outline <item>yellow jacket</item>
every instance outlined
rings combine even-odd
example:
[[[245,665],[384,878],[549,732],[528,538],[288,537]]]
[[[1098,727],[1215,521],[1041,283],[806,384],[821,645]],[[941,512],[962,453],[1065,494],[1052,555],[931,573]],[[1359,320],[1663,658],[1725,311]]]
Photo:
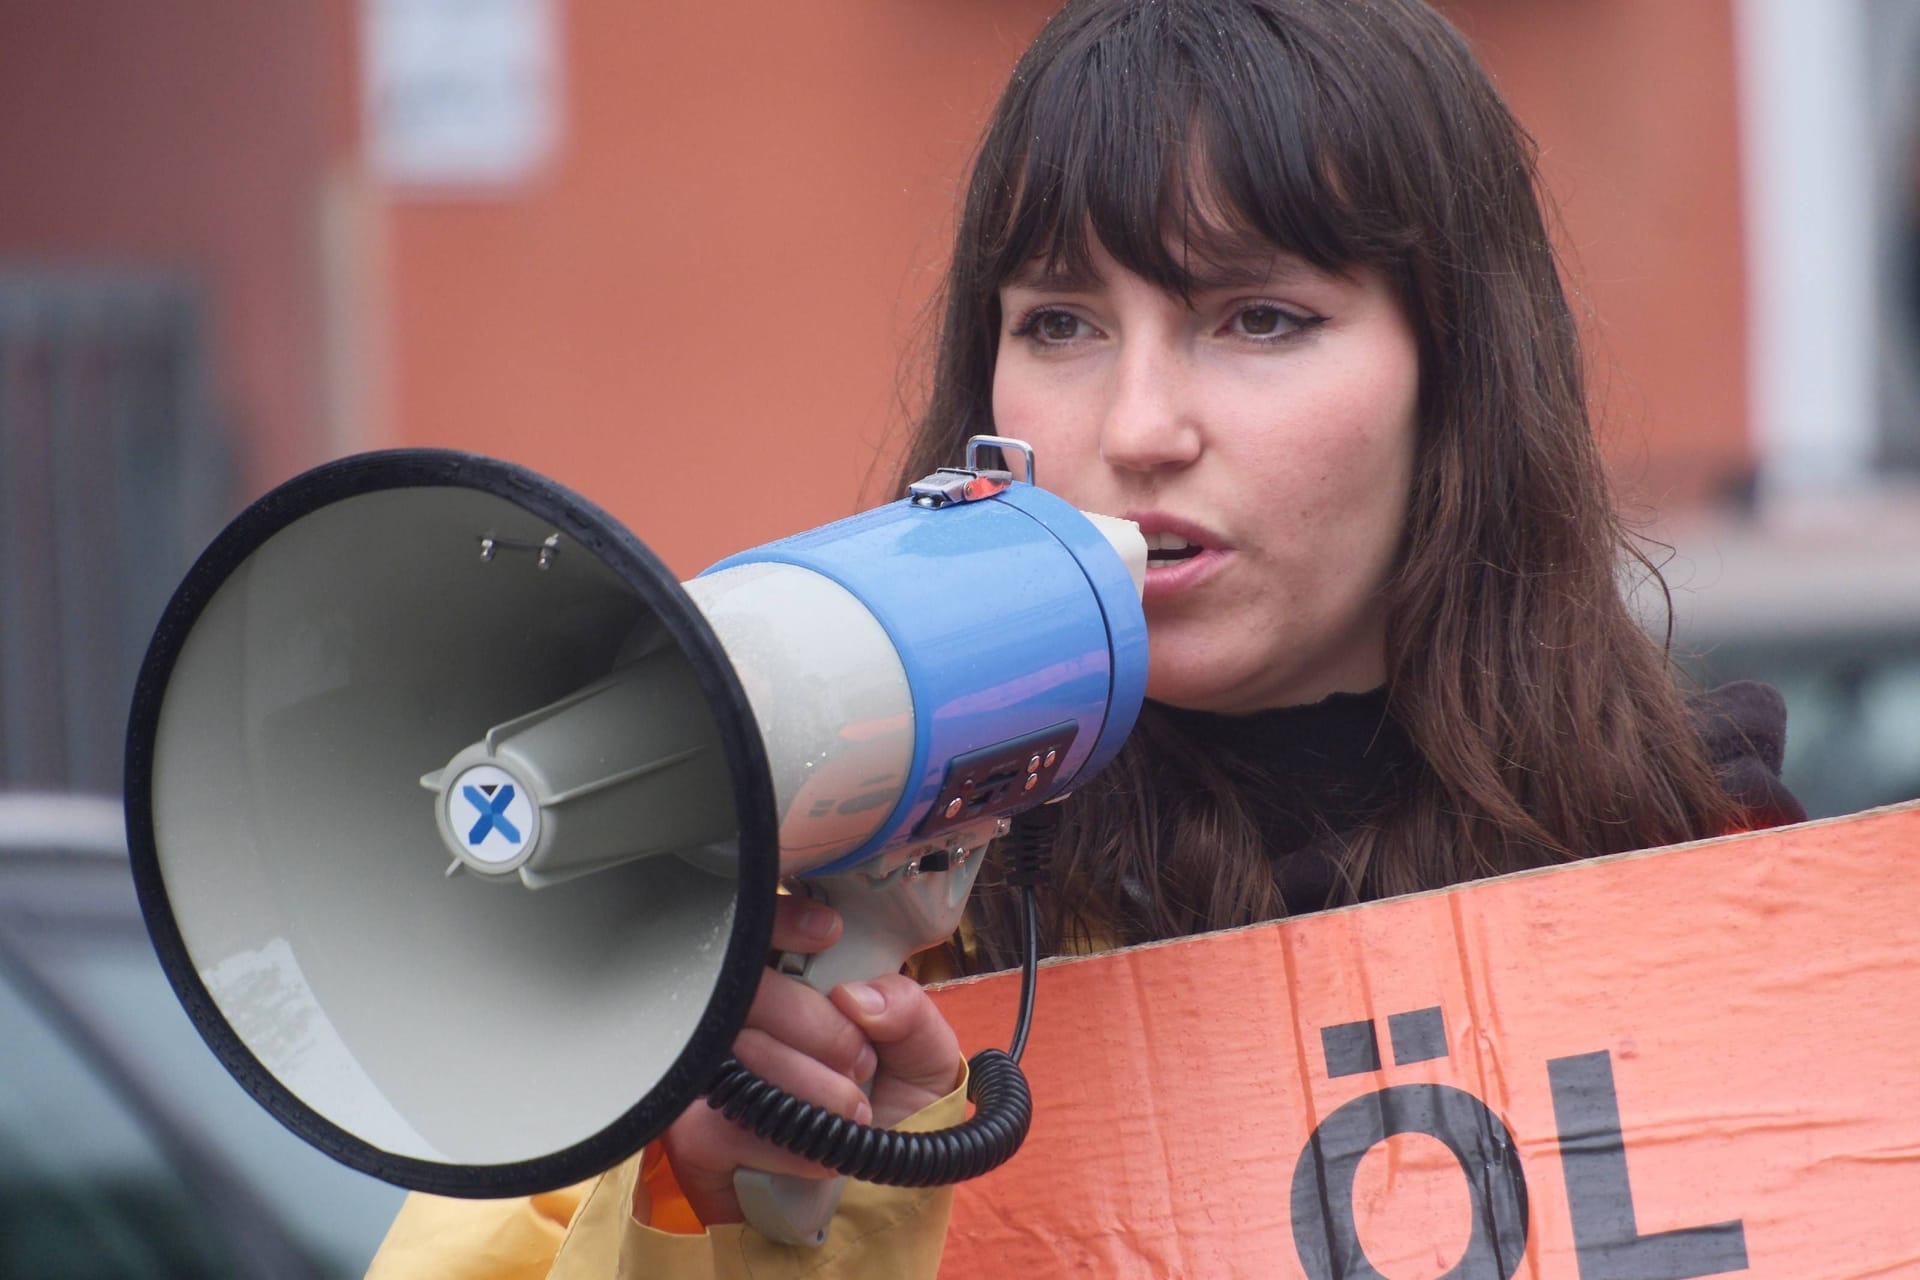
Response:
[[[935,1276],[944,1244],[953,1188],[897,1189],[849,1181],[825,1244],[817,1248],[773,1244],[751,1229],[737,1224],[703,1229],[687,1204],[657,1143],[599,1178],[551,1193],[510,1200],[470,1201],[414,1194],[405,1203],[368,1271],[368,1280],[712,1280],[871,1276],[897,1280]],[[960,1123],[966,1106],[964,1078],[958,1089],[896,1126],[904,1131],[927,1131]],[[645,1211],[651,1226],[637,1221],[636,1210]]]

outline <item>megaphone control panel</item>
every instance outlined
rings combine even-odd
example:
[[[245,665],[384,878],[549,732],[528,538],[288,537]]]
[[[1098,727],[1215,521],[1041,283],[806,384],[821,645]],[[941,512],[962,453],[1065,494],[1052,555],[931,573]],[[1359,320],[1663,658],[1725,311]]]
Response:
[[[1063,722],[1032,734],[967,753],[948,762],[941,786],[915,834],[923,838],[977,821],[980,817],[1013,812],[1033,795],[1050,796],[1058,791],[1054,784],[1079,732],[1075,722]]]

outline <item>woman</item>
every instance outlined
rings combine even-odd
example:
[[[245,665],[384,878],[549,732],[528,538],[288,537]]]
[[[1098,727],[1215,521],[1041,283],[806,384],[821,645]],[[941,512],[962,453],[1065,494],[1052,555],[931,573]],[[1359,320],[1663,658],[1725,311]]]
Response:
[[[1452,28],[1416,0],[1079,0],[1050,23],[1016,69],[977,158],[949,278],[932,401],[904,469],[915,477],[958,456],[971,433],[1028,439],[1052,488],[1084,508],[1136,518],[1149,537],[1150,702],[1122,758],[1063,807],[1043,933],[1049,950],[1077,951],[1219,928],[1557,862],[1800,818],[1777,776],[1784,719],[1776,695],[1750,685],[1689,704],[1622,600],[1615,575],[1628,544],[1609,504],[1584,398],[1577,336],[1537,201],[1531,147]],[[580,1218],[593,1233],[623,1233],[630,1273],[699,1274],[716,1257],[840,1273],[910,1274],[937,1259],[945,1208],[937,1194],[859,1192],[822,1253],[784,1255],[734,1222],[733,1167],[796,1168],[702,1106],[676,1124],[645,1178],[611,1178]],[[825,997],[769,976],[738,1048],[749,1067],[844,1114],[890,1123],[948,1093],[929,1115],[952,1119],[958,1046],[917,985],[902,977]],[[1004,967],[1017,956],[1011,894],[985,882],[950,962],[968,970]],[[787,903],[776,945],[811,951],[830,942],[837,922]],[[714,1230],[677,1237],[624,1223],[629,1196],[642,1221]]]

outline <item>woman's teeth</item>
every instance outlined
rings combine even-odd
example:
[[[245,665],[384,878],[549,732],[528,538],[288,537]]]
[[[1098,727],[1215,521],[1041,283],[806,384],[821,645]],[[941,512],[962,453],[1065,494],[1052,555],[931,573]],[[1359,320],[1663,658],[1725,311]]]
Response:
[[[1157,564],[1164,565],[1186,560],[1200,553],[1204,549],[1177,535],[1165,533],[1151,533],[1145,535],[1148,552],[1148,561],[1150,566]]]

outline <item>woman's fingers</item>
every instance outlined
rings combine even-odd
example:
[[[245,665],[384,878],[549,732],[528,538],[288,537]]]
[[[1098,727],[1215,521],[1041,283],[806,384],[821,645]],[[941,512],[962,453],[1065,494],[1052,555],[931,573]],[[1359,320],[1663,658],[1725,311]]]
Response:
[[[662,1138],[676,1180],[702,1224],[710,1225],[741,1221],[743,1216],[733,1185],[734,1171],[743,1167],[772,1173],[816,1178],[833,1176],[830,1171],[761,1140],[700,1100],[678,1118]]]
[[[764,975],[746,1020],[745,1029],[762,1033],[797,1050],[852,1081],[864,1081],[872,1075],[877,1061],[875,1050],[862,1029],[825,996],[793,978],[769,972]]]
[[[734,1044],[735,1056],[748,1070],[793,1095],[861,1123],[870,1123],[871,1108],[865,1091],[851,1079],[793,1047],[757,1030],[749,1029],[741,1031]]]
[[[795,980],[769,971],[764,974],[748,1021],[733,1045],[734,1056],[749,1070],[791,1094],[861,1123],[871,1123],[872,1106],[854,1078],[864,1079],[874,1071],[876,1052],[857,1027],[826,998]],[[758,1138],[701,1099],[678,1118],[663,1137],[676,1178],[699,1219],[708,1225],[742,1220],[733,1185],[734,1170],[740,1167],[804,1177],[830,1177],[831,1171]]]
[[[771,944],[775,951],[814,954],[827,949],[839,938],[842,927],[840,915],[830,907],[798,894],[782,894],[777,897]]]
[[[875,1125],[891,1126],[953,1090],[959,1079],[961,1058],[957,1037],[924,989],[908,975],[892,974],[868,982],[843,984],[833,991],[833,1005],[855,1022],[877,1050],[878,1062],[871,1099]]]
[[[898,973],[837,988],[830,999],[794,979],[768,971],[762,978],[746,1023],[734,1045],[735,1056],[748,1069],[791,1094],[861,1123],[892,1125],[952,1090],[961,1068],[957,1038],[919,984]],[[731,1182],[738,1167],[806,1177],[832,1176],[825,1169],[756,1137],[701,1101],[690,1108],[667,1130],[665,1145],[679,1183],[703,1223],[739,1221],[741,1212]],[[829,908],[798,895],[782,896],[777,902],[772,945],[779,951],[813,955],[833,945],[841,933],[840,916]],[[858,1087],[871,1077],[872,1099]]]

